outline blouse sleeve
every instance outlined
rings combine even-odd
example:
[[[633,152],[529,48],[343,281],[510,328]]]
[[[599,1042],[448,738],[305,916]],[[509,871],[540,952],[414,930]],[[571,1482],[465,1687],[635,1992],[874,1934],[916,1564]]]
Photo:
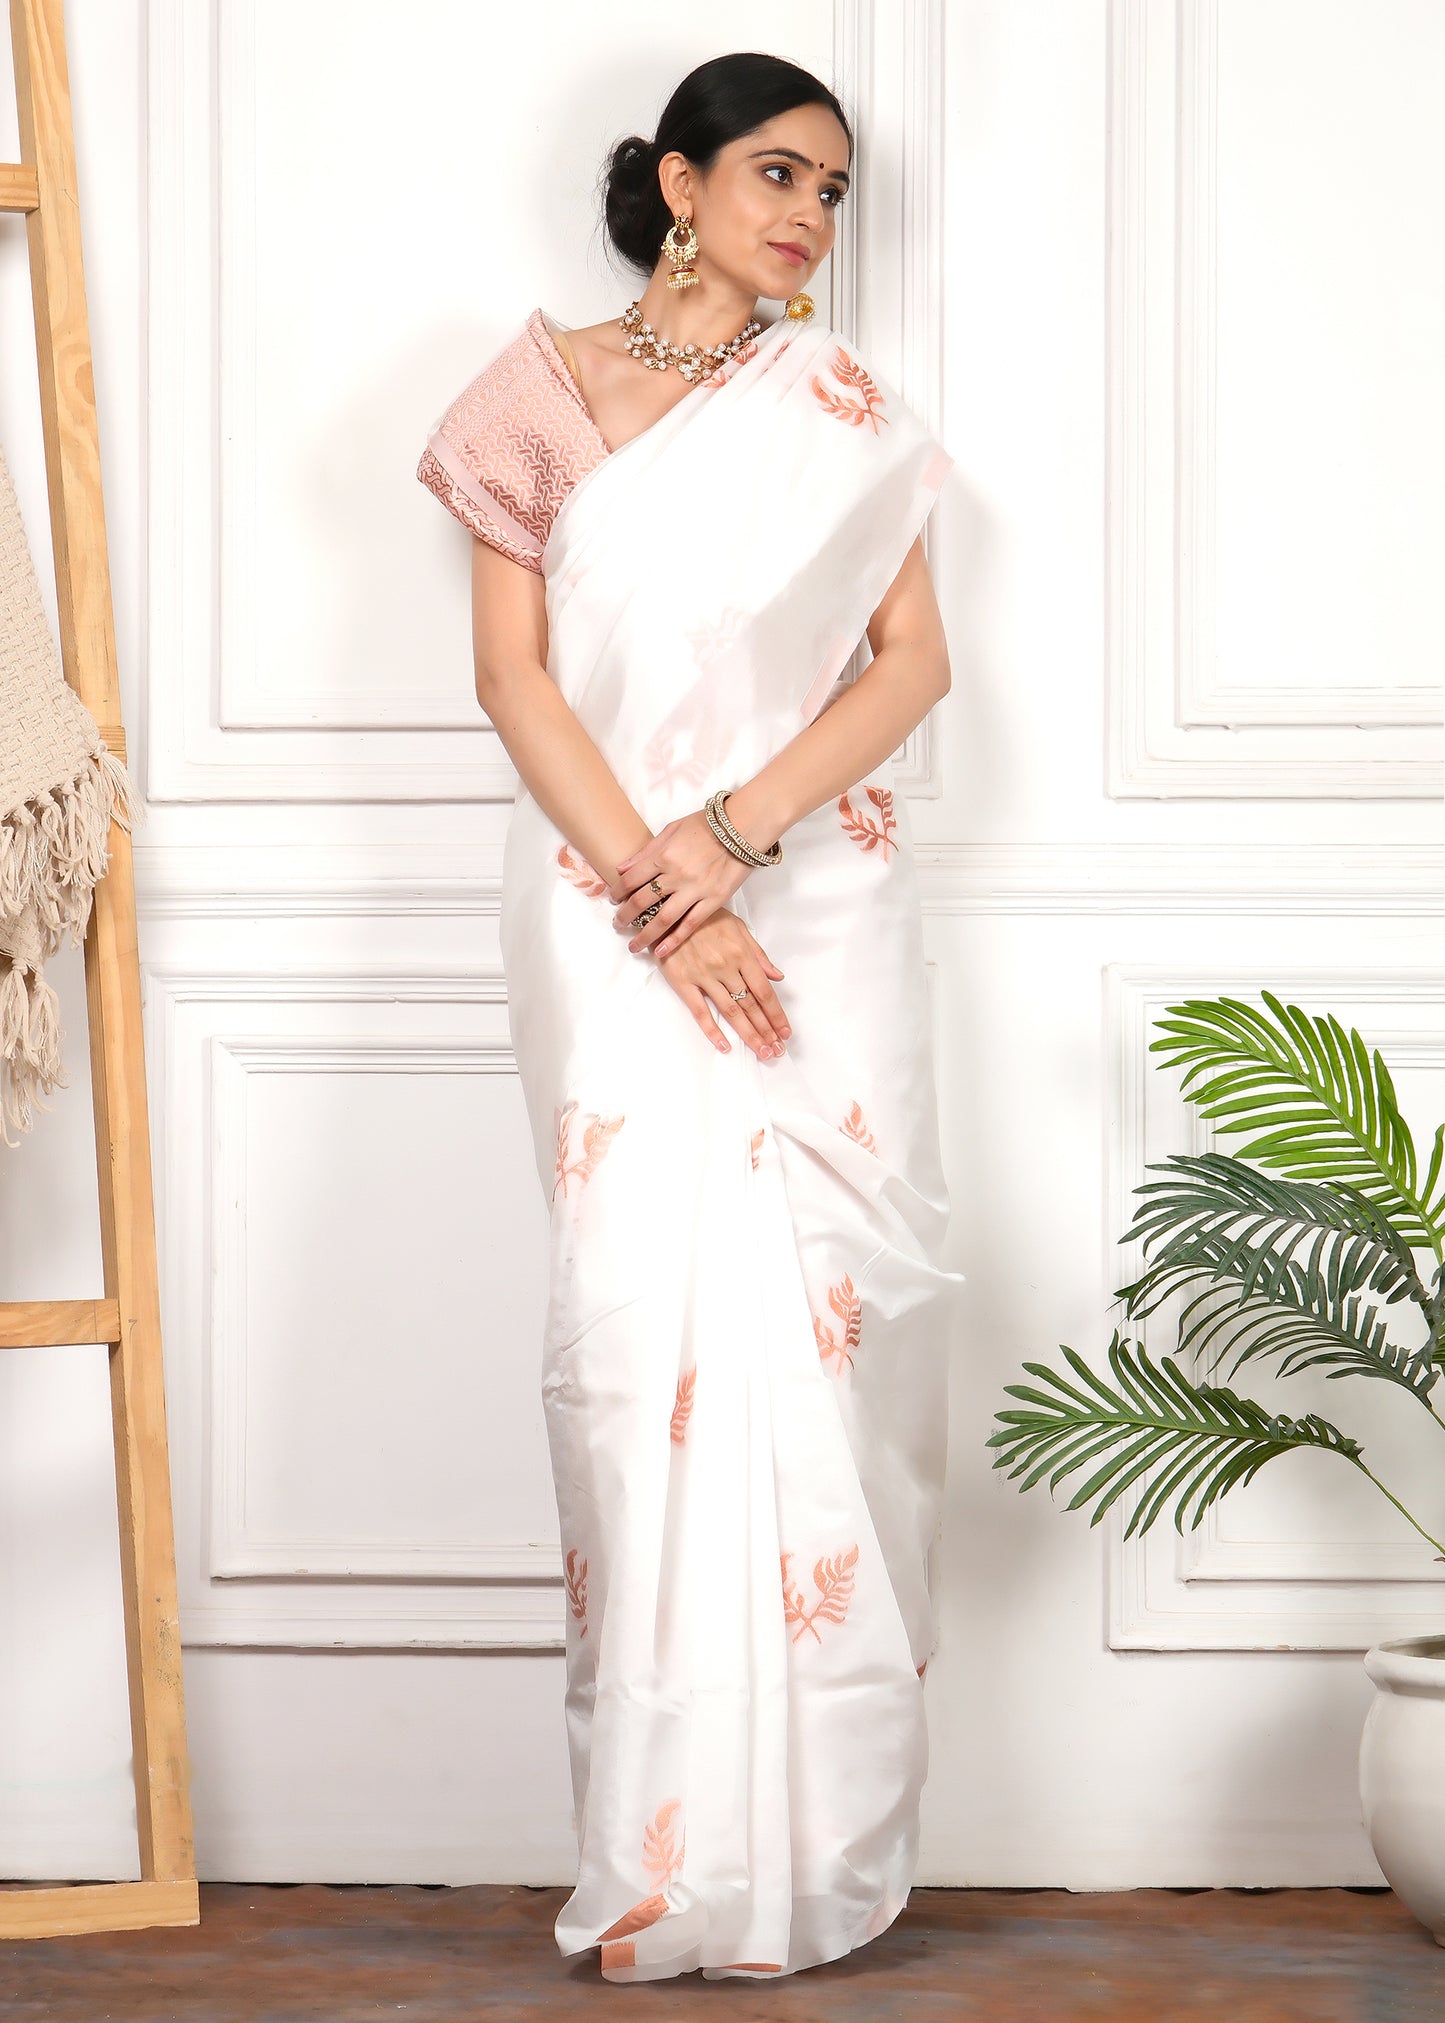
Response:
[[[536,525],[535,484],[509,421],[509,392],[521,364],[522,338],[507,346],[461,390],[431,429],[415,475],[473,533],[527,568],[540,572],[545,533]]]
[[[415,476],[476,536],[531,571],[541,574],[543,553],[553,519],[571,487],[595,455],[577,397],[562,365],[545,354],[529,325],[461,390],[430,431]]]

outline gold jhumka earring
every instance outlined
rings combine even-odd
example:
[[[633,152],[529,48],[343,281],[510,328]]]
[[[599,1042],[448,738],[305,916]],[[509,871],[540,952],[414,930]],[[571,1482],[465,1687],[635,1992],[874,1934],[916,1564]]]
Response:
[[[674,270],[665,284],[669,290],[683,290],[695,284],[699,278],[692,264],[696,259],[699,248],[698,239],[690,219],[679,212],[662,243],[662,249],[672,263]],[[680,242],[678,238],[679,231],[686,232],[686,239]]]
[[[805,293],[800,293],[788,299],[785,308],[785,312],[788,318],[801,321],[806,320],[813,315],[815,306],[811,297]]]

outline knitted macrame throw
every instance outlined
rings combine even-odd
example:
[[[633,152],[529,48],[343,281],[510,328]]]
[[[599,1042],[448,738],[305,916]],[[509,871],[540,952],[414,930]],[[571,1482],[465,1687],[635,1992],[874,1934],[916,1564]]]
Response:
[[[68,938],[79,945],[88,923],[95,884],[106,870],[111,816],[130,826],[137,809],[126,769],[105,747],[93,717],[66,681],[46,616],[8,465],[0,448],[0,1139],[13,1146],[10,1129],[29,1130],[37,1098],[63,1083],[57,998],[43,974],[44,961]]]

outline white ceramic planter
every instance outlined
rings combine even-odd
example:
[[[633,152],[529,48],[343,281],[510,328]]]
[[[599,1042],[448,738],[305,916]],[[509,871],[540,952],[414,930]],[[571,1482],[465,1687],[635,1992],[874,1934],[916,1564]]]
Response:
[[[1364,1724],[1358,1763],[1364,1822],[1377,1860],[1390,1886],[1441,1945],[1445,1947],[1445,1634],[1382,1642],[1365,1653],[1364,1665],[1377,1690]]]

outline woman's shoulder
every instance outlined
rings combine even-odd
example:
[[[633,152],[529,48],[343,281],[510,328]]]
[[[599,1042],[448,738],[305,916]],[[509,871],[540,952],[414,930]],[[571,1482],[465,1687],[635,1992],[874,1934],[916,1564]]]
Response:
[[[454,429],[486,411],[526,409],[568,389],[569,377],[551,336],[545,311],[535,306],[504,342],[489,354],[453,396],[435,426],[448,425]]]
[[[608,450],[593,421],[577,381],[559,349],[548,314],[538,305],[462,386],[429,432],[431,442],[438,438],[473,462],[508,444],[525,456],[543,450],[577,477]]]

